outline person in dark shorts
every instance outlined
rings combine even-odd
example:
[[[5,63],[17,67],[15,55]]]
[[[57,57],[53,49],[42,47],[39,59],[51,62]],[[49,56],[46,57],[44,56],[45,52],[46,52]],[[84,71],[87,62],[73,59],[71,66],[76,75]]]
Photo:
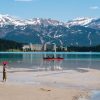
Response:
[[[5,62],[3,62],[3,81],[4,83],[7,79],[7,63]]]

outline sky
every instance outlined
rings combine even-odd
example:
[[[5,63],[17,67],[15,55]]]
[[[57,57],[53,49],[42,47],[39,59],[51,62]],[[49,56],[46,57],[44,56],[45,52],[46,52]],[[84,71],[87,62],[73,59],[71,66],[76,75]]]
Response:
[[[22,19],[39,18],[50,18],[55,19],[61,21],[66,21],[80,17],[96,17],[96,18],[100,17],[100,0],[0,0],[0,14],[8,14],[12,16],[15,16]]]

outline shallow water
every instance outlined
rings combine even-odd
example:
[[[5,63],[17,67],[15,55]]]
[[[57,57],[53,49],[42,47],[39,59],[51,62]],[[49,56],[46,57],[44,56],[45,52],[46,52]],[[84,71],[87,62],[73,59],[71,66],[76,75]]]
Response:
[[[92,93],[91,100],[100,100],[100,91],[93,91]]]
[[[59,52],[55,53],[49,52],[45,53],[47,52],[42,53],[36,52],[38,53],[34,52],[36,53],[31,52],[25,53],[24,52],[22,53],[18,52],[20,53],[13,52],[15,53],[11,53],[7,52],[9,53],[0,53],[0,64],[1,66],[3,61],[8,61],[9,63],[9,68],[23,68],[38,69],[52,70],[59,69],[68,70],[72,69],[76,70],[80,68],[85,68],[100,69],[100,53],[93,53],[89,52],[88,54],[88,52],[84,53],[73,52],[71,53],[72,52],[67,53],[69,52],[63,53],[65,52]],[[56,57],[63,57],[64,59],[65,60],[57,61],[58,60],[49,61],[43,60],[43,57],[49,57],[47,56],[51,57],[55,56]]]

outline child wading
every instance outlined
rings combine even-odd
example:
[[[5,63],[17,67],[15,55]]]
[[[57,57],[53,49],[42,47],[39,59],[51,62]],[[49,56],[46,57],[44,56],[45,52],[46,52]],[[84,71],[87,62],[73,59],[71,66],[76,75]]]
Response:
[[[3,62],[3,82],[6,81],[7,77],[7,62]]]

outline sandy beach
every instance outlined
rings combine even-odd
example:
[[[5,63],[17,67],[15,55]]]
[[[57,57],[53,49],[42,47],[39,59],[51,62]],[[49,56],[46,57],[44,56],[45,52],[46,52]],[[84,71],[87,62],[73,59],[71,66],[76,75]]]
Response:
[[[95,69],[82,69],[72,70],[68,70],[46,71],[41,71],[33,72],[33,70],[23,69],[18,69],[14,70],[12,69],[8,69],[7,77],[8,76],[7,82],[2,82],[2,72],[0,69],[0,81],[1,79],[0,86],[0,100],[34,100],[32,99],[37,100],[89,100],[89,96],[92,90],[99,90],[100,88],[100,71]]]
[[[54,88],[47,87],[41,86],[37,87],[31,86],[17,85],[18,86],[14,85],[1,85],[0,88],[0,100],[78,100],[79,97],[85,97],[87,96],[87,92],[85,91],[76,90],[72,89],[68,89]]]

